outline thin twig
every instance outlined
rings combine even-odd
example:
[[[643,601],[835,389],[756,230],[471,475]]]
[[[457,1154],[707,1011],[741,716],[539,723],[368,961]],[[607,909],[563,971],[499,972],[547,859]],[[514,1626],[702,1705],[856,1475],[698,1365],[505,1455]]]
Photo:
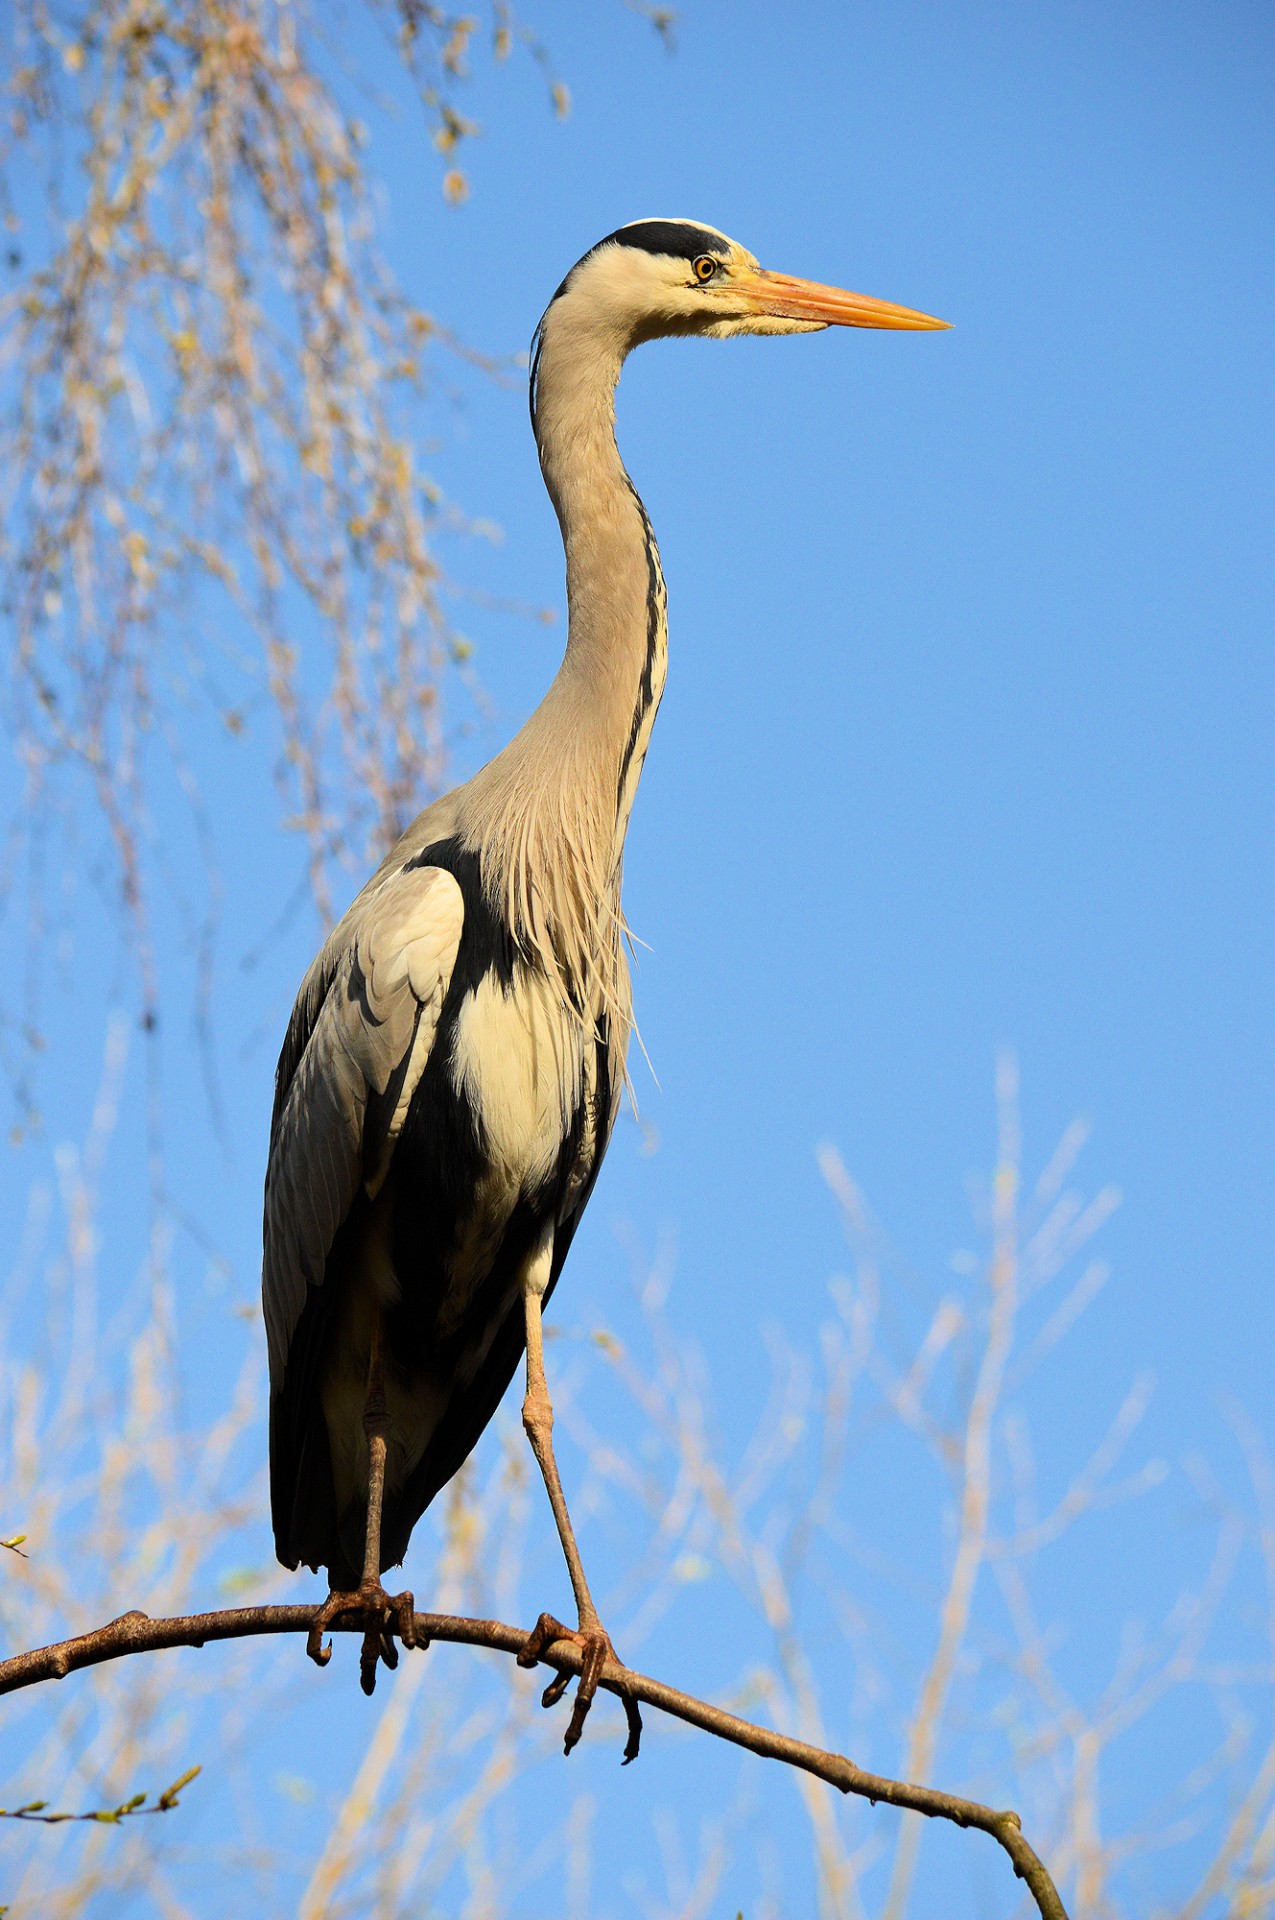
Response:
[[[197,1765],[187,1770],[150,1804],[148,1794],[140,1793],[112,1808],[96,1809],[84,1812],[50,1811],[46,1801],[36,1800],[14,1809],[0,1808],[0,1818],[50,1825],[84,1822],[119,1825],[126,1819],[138,1816],[170,1812],[179,1806],[181,1793],[203,1770]]]
[[[797,1767],[847,1793],[986,1832],[1002,1846],[1031,1893],[1042,1920],[1067,1920],[1066,1910],[1046,1868],[1022,1834],[1018,1815],[940,1791],[867,1773],[846,1758],[766,1729],[608,1659],[599,1684],[611,1693],[648,1705],[755,1753]],[[309,1631],[320,1609],[305,1605],[272,1605],[153,1620],[139,1611],[130,1612],[89,1633],[0,1662],[0,1695],[124,1656],[211,1641]],[[419,1612],[413,1617],[418,1646],[436,1641],[484,1647],[517,1656],[527,1644],[528,1632],[497,1621]],[[572,1640],[553,1641],[543,1655],[544,1664],[576,1676],[581,1670],[582,1652]],[[362,1633],[371,1622],[351,1614],[331,1623],[334,1631]]]

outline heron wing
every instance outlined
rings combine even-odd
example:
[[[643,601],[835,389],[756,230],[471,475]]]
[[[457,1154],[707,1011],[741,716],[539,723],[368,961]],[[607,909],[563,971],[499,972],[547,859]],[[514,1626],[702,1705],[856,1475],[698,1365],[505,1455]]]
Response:
[[[292,1339],[312,1288],[322,1287],[331,1246],[361,1190],[374,1196],[384,1179],[411,1100],[430,1053],[457,954],[464,915],[462,892],[455,878],[443,868],[404,868],[388,876],[327,947],[301,990],[280,1062],[265,1193],[263,1295],[272,1385],[279,1390]]]

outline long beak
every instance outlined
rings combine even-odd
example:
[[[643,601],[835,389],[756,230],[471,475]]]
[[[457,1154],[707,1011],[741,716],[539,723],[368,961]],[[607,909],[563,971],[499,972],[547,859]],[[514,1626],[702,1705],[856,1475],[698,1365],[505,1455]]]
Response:
[[[776,317],[809,321],[820,324],[903,330],[946,330],[951,323],[901,305],[759,268],[752,273],[733,273],[730,278],[731,291],[742,292],[756,312]]]

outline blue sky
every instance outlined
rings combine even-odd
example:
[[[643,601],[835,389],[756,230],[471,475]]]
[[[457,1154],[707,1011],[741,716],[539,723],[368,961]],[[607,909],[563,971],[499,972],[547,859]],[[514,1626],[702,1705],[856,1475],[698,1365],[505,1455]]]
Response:
[[[658,57],[605,12],[544,21],[576,99],[566,126],[542,129],[494,92],[490,134],[468,153],[475,200],[462,215],[424,207],[395,180],[393,231],[408,273],[451,268],[447,319],[494,351],[520,344],[562,265],[622,217],[673,210],[710,218],[775,265],[923,306],[956,323],[945,337],[836,335],[782,342],[660,344],[631,360],[619,398],[622,447],[660,535],[671,598],[671,679],[629,844],[628,911],[644,940],[638,1014],[661,1088],[639,1085],[643,1109],[670,1150],[641,1169],[642,1205],[675,1219],[696,1285],[734,1289],[739,1266],[787,1261],[815,1225],[810,1146],[833,1136],[913,1256],[938,1256],[960,1210],[962,1175],[987,1157],[991,1056],[1004,1041],[1021,1057],[1029,1138],[1040,1151],[1074,1112],[1092,1116],[1105,1174],[1124,1189],[1118,1316],[1090,1339],[1146,1354],[1177,1393],[1263,1395],[1271,1318],[1271,510],[1269,18],[1253,8],[808,7],[784,31],[767,9],[688,8],[674,59]],[[453,487],[507,530],[483,577],[538,603],[557,604],[560,557],[517,399],[472,394],[448,461]],[[550,673],[559,635],[517,631],[482,642],[480,668],[506,730]],[[734,1190],[755,1197],[732,1228]]]
[[[770,265],[921,307],[954,322],[952,333],[654,345],[637,354],[621,383],[620,444],[659,535],[670,592],[671,676],[630,834],[626,901],[644,950],[636,983],[639,1025],[658,1081],[634,1061],[644,1131],[624,1122],[563,1283],[560,1312],[585,1323],[632,1320],[626,1244],[676,1246],[676,1312],[705,1346],[727,1444],[747,1433],[767,1377],[766,1328],[812,1343],[845,1249],[815,1150],[834,1141],[927,1301],[950,1285],[952,1253],[972,1243],[967,1181],[992,1163],[992,1060],[1006,1044],[1021,1062],[1026,1165],[1035,1171],[1075,1114],[1092,1120],[1087,1177],[1124,1193],[1102,1247],[1114,1270],[1043,1405],[1045,1471],[1091,1447],[1139,1367],[1158,1378],[1140,1455],[1222,1447],[1219,1407],[1234,1397],[1270,1428],[1272,1209],[1272,310],[1275,306],[1275,18],[1259,5],[763,5],[687,0],[672,58],[633,13],[543,2],[532,17],[574,96],[570,118],[555,122],[531,61],[477,70],[469,104],[486,131],[462,151],[472,198],[447,208],[410,110],[375,142],[388,253],[406,289],[475,348],[520,352],[562,272],[599,236],[634,216],[689,213],[727,230]],[[219,997],[232,1160],[212,1140],[185,1038],[167,1056],[172,1186],[225,1253],[235,1298],[253,1296],[274,1042],[316,937],[304,914],[241,970],[296,871],[296,849],[268,832],[268,752],[244,774],[226,745],[208,749],[204,779],[222,814],[228,897]],[[455,570],[484,596],[561,607],[561,546],[538,476],[522,389],[447,370],[432,465],[454,500],[503,529],[497,547],[454,546]],[[459,607],[488,705],[455,746],[459,778],[514,730],[551,677],[564,635],[476,600]],[[1157,1604],[1115,1556],[1060,1569],[1079,1644],[1114,1643],[1127,1607]],[[184,1305],[195,1401],[222,1393],[223,1306],[190,1254]],[[87,1045],[47,1064],[50,1136],[82,1129],[97,1063]],[[1171,1598],[1176,1548],[1134,1520],[1126,1542]],[[122,1245],[141,1244],[129,1174],[111,1204]],[[48,1142],[12,1159],[13,1213]],[[424,1542],[410,1569],[420,1596],[431,1576]],[[95,1020],[118,972],[81,1009]]]

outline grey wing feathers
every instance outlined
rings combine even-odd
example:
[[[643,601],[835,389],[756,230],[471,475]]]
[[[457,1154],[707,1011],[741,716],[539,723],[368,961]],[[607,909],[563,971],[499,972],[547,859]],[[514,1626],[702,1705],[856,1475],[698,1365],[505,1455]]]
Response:
[[[309,1288],[322,1285],[329,1250],[361,1187],[373,1195],[383,1181],[413,1094],[428,1058],[458,950],[463,919],[463,897],[454,876],[439,867],[394,871],[349,914],[303,984],[280,1062],[266,1184],[264,1235],[263,1295],[272,1385],[277,1391]]]

